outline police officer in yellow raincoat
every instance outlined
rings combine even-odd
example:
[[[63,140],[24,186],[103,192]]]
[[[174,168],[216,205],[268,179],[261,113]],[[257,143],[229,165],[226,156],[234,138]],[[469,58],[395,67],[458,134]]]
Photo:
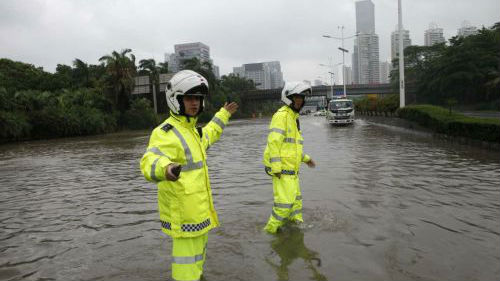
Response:
[[[153,130],[146,153],[142,157],[140,165],[144,177],[149,181],[157,183],[158,189],[158,205],[162,230],[173,239],[172,260],[172,276],[174,280],[199,280],[202,273],[205,259],[207,238],[209,230],[218,226],[219,222],[213,203],[206,160],[206,150],[219,139],[230,117],[237,109],[238,105],[234,103],[226,104],[219,110],[208,124],[202,128],[196,127],[197,117],[203,110],[204,99],[208,92],[208,82],[202,75],[190,70],[183,70],[174,75],[167,85],[166,92],[166,97],[170,112],[170,117]]]
[[[274,203],[271,215],[264,229],[270,233],[276,233],[279,227],[281,226],[288,220],[299,224],[303,222],[302,211],[302,196],[299,184],[299,179],[298,175],[301,162],[306,163],[310,168],[315,168],[315,162],[308,155],[303,152],[303,140],[300,129],[299,116],[299,112],[304,104],[305,96],[313,91],[310,86],[302,82],[287,82],[282,90],[281,99],[286,105],[280,108],[273,116],[269,129],[270,129],[264,154],[263,161],[267,173],[272,176],[274,199]]]

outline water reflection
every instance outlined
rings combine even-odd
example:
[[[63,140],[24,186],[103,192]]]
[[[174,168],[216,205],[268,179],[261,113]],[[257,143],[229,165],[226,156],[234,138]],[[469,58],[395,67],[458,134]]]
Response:
[[[318,165],[316,169],[301,169],[301,188],[304,199],[304,220],[317,227],[305,230],[289,228],[276,236],[259,233],[268,218],[272,202],[272,188],[269,177],[262,170],[262,151],[266,143],[269,119],[249,120],[236,120],[227,127],[221,140],[208,151],[208,163],[215,206],[222,224],[211,236],[205,273],[208,280],[317,280],[334,279],[357,280],[497,280],[500,272],[500,188],[500,153],[453,145],[411,132],[380,126],[357,120],[355,126],[334,128],[325,124],[324,118],[301,116],[305,151],[313,157]],[[89,137],[0,145],[0,280],[164,280],[169,274],[170,240],[161,235],[158,219],[156,185],[145,182],[137,165],[147,144],[150,130]]]
[[[294,226],[286,225],[281,228],[274,239],[271,243],[271,247],[280,259],[279,265],[274,262],[267,256],[266,261],[275,271],[279,280],[289,280],[289,271],[288,267],[293,263],[295,259],[300,258],[305,262],[307,270],[310,270],[313,275],[311,280],[328,280],[325,276],[319,272],[318,268],[321,267],[321,260],[318,253],[312,250],[308,249],[304,243],[304,234],[302,230]]]

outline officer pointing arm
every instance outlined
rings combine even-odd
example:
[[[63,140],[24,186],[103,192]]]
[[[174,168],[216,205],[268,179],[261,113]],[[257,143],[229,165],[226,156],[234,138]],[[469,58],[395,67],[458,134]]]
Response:
[[[179,174],[181,170],[181,166],[177,163],[172,163],[167,167],[166,176],[165,174],[166,179],[170,181],[174,181],[178,180]],[[233,102],[229,103],[225,103],[223,107],[225,109],[231,114],[233,114],[237,111],[238,105],[237,103]]]
[[[166,98],[170,111],[170,117],[153,130],[147,150],[141,160],[141,171],[147,180],[157,183],[158,189],[158,206],[162,231],[172,237],[172,279],[177,280],[199,280],[203,271],[208,233],[211,229],[220,225],[213,203],[206,159],[206,149],[219,139],[232,114],[239,108],[236,103],[225,104],[203,128],[196,127],[197,120],[204,107],[204,100],[208,93],[209,87],[207,80],[198,73],[188,70],[184,70],[175,74],[167,84],[166,91]]]

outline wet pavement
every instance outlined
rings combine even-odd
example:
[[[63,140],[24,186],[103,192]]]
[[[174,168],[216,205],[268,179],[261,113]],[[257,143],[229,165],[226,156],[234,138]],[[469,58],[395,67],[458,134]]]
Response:
[[[269,119],[237,120],[227,127],[220,141],[207,152],[215,205],[222,225],[209,234],[205,275],[207,280],[500,280],[500,153],[447,143],[419,133],[359,120],[353,126],[335,128],[325,124],[324,118],[304,116],[300,119],[305,141],[305,151],[315,159],[318,167],[309,170],[304,164],[300,173],[306,226],[302,229],[290,226],[274,237],[261,231],[270,214],[273,202],[271,180],[264,172],[261,159],[266,140]],[[0,146],[0,230],[0,280],[165,280],[170,278],[171,240],[161,233],[156,204],[156,187],[143,179],[139,169],[139,160],[147,145],[150,131],[137,131],[101,136],[17,143]]]

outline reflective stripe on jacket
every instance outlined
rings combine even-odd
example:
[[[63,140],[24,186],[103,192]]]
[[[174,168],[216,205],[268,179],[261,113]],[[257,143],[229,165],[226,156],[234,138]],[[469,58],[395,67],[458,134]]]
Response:
[[[163,232],[175,238],[184,237],[195,237],[201,235],[218,226],[219,222],[213,203],[206,160],[206,149],[219,139],[231,115],[228,111],[222,108],[202,130],[202,136],[200,136],[195,126],[197,119],[178,115],[173,114],[163,123],[153,130],[146,153],[142,157],[140,167],[145,178],[149,181],[156,182],[158,187],[158,205]],[[179,163],[182,167],[179,179],[175,181],[167,181],[165,177],[167,166],[172,163]]]
[[[278,173],[289,174],[297,174],[300,168],[301,162],[306,162],[310,161],[310,157],[303,153],[303,139],[300,131],[297,125],[297,121],[299,114],[291,109],[289,106],[283,106],[274,114],[270,125],[266,148],[264,152],[263,162],[268,172],[272,174]]]

